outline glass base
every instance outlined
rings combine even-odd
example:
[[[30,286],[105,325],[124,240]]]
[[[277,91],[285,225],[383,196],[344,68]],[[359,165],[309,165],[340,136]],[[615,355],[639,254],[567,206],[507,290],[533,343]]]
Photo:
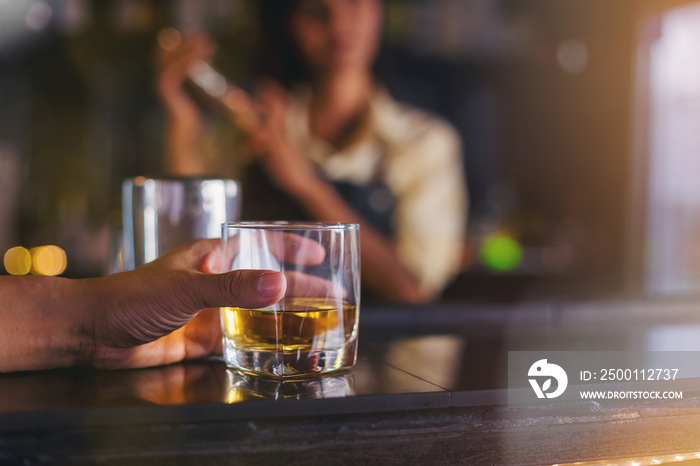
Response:
[[[312,378],[295,379],[283,378],[271,378],[241,373],[242,372],[230,369],[226,371],[226,388],[225,403],[233,403],[251,400],[272,399],[276,400],[289,399],[308,399],[333,398],[349,396],[355,394],[355,384],[353,374],[345,369],[331,374],[316,376]]]
[[[302,378],[325,374],[349,368],[355,364],[357,351],[356,342],[349,343],[344,347],[337,350],[319,350],[304,352],[297,352],[281,353],[231,347],[224,342],[224,360],[228,366],[241,372],[275,378]]]

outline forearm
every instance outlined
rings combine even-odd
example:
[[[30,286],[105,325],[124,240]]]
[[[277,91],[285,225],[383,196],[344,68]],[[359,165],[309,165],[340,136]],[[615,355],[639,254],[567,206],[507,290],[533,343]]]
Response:
[[[397,254],[393,245],[367,223],[346,203],[328,183],[323,180],[317,180],[296,196],[307,211],[312,217],[320,221],[338,221],[344,223],[361,223],[361,251],[362,273],[366,283],[380,294],[392,300],[407,302],[425,302],[429,298],[420,291],[420,283],[403,264]]]
[[[88,366],[102,368],[144,367],[177,362],[189,358],[203,357],[221,350],[221,330],[217,310],[199,312],[203,309],[232,305],[248,308],[264,308],[280,300],[285,290],[284,276],[280,273],[242,270],[226,273],[203,273],[202,269],[212,272],[209,262],[217,262],[217,240],[199,240],[189,242],[135,270],[97,278],[74,280],[50,277],[0,277],[0,372],[34,370],[76,366]],[[304,256],[298,260],[313,263],[313,256]],[[263,275],[268,277],[261,288],[259,280]],[[310,251],[314,248],[302,247],[302,251]]]
[[[0,372],[56,368],[87,364],[93,344],[93,325],[90,311],[100,311],[88,309],[87,297],[82,293],[80,281],[49,277],[0,277],[0,368]]]
[[[183,175],[187,176],[204,174],[205,168],[202,163],[202,159],[199,155],[199,149],[201,133],[201,124],[199,112],[195,105],[183,89],[179,89],[175,92],[171,92],[166,95],[160,94],[167,113],[167,126],[165,135],[166,157],[166,165],[169,172],[175,175]]]

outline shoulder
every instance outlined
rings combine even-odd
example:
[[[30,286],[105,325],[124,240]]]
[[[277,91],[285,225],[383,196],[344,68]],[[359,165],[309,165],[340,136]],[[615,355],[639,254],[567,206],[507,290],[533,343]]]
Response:
[[[450,170],[461,164],[462,154],[462,145],[460,136],[455,127],[442,117],[395,100],[385,91],[380,90],[375,97],[373,108],[377,134],[387,145],[393,154],[394,163],[411,170],[437,169],[441,167]]]
[[[405,103],[394,100],[385,90],[378,90],[373,103],[373,109],[378,135],[389,143],[404,147],[419,148],[432,147],[431,153],[450,153],[450,155],[461,155],[461,139],[457,131],[451,123],[439,116]]]

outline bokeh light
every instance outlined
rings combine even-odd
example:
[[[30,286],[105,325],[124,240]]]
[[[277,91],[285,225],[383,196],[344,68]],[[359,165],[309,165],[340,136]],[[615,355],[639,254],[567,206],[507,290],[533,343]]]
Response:
[[[43,1],[39,1],[31,5],[27,13],[25,22],[28,28],[35,31],[40,31],[47,26],[53,14],[53,10],[50,5]]]
[[[480,255],[482,262],[486,267],[499,271],[509,271],[518,267],[522,261],[523,254],[521,245],[511,237],[503,234],[496,234],[485,239],[482,243],[480,249]]]
[[[66,269],[67,263],[67,259],[65,251],[59,247],[54,245],[35,247],[30,250],[31,256],[31,268],[30,272],[35,275],[54,276],[61,274]]]
[[[170,27],[162,29],[159,33],[158,32],[157,41],[160,47],[164,50],[169,51],[173,51],[177,49],[182,42],[182,38],[180,32],[176,29]]]
[[[4,256],[4,265],[7,272],[12,275],[25,275],[30,272],[31,264],[31,254],[26,248],[19,246],[9,249]]]
[[[587,45],[581,39],[570,39],[562,42],[557,46],[556,53],[557,60],[561,68],[568,73],[573,74],[578,74],[584,71],[588,64],[589,60],[589,54]]]

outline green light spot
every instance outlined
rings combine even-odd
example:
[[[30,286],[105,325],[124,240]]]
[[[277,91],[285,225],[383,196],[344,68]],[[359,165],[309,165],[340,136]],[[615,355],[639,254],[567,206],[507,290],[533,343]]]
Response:
[[[522,261],[522,248],[519,243],[507,236],[498,235],[488,238],[483,241],[480,249],[480,256],[483,264],[489,268],[500,271],[509,271],[518,267]]]

